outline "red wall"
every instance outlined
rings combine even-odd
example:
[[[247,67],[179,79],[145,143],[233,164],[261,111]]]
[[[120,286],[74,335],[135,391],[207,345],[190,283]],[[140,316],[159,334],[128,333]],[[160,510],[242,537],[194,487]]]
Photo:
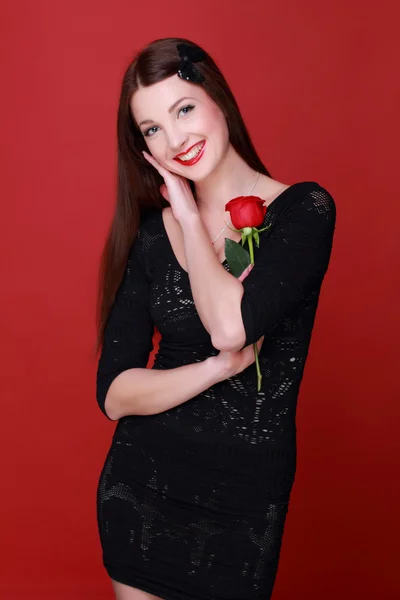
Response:
[[[400,106],[396,3],[305,0],[254,0],[249,3],[208,0],[190,3],[146,2],[91,0],[3,0],[1,7],[1,191],[2,204],[1,251],[3,285],[1,297],[2,385],[1,560],[0,597],[11,599],[112,598],[111,587],[102,566],[95,511],[95,489],[115,425],[103,417],[95,401],[95,362],[91,355],[95,337],[94,318],[97,266],[114,201],[116,113],[121,77],[133,52],[154,38],[178,35],[188,37],[205,46],[221,67],[233,89],[260,154],[274,177],[286,183],[311,179],[326,187],[336,199],[338,215],[334,250],[322,294],[299,401],[298,417],[299,447],[298,470],[286,527],[274,600],[394,599],[400,596],[398,577],[399,493],[398,483],[399,367],[398,269],[399,259],[398,110]]]

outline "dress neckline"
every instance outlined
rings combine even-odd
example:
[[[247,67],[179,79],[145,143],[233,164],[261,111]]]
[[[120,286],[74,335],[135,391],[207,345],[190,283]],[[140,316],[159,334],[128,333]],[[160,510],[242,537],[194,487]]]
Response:
[[[277,204],[289,195],[294,191],[296,191],[299,186],[303,186],[312,184],[315,185],[319,185],[315,182],[306,181],[302,182],[298,182],[291,185],[286,188],[271,201],[267,206],[267,211],[264,219],[263,226],[265,226],[265,221],[271,209],[270,207],[275,208]],[[190,275],[187,270],[181,265],[176,256],[174,251],[165,226],[162,214],[162,210],[159,211],[159,217],[161,221],[161,225],[163,233],[166,239],[169,251],[172,256],[174,262],[176,266],[188,276]],[[220,260],[219,262],[223,267],[227,262],[226,258],[221,262]]]

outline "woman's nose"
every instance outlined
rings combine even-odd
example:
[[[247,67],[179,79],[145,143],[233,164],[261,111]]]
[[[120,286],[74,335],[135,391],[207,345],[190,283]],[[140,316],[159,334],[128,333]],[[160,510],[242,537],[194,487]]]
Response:
[[[187,134],[178,128],[177,128],[167,130],[167,142],[172,154],[173,153],[176,154],[186,149],[188,137]]]

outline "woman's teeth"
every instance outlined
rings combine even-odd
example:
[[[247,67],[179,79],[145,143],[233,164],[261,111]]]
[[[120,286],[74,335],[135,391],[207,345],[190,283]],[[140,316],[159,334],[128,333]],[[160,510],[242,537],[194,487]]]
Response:
[[[201,142],[192,149],[191,151],[184,155],[177,157],[180,159],[178,160],[186,161],[191,159],[198,155],[202,148],[205,142]]]

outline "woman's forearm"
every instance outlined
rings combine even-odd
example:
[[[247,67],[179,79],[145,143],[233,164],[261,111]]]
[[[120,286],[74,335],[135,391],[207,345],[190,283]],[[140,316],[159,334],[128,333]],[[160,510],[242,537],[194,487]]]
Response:
[[[117,376],[110,386],[105,401],[105,409],[110,419],[117,420],[128,415],[151,415],[163,412],[187,401],[216,383],[227,378],[229,374],[213,356],[204,361],[166,370],[139,368],[128,369]]]
[[[238,279],[225,270],[219,261],[210,243],[209,237],[200,216],[193,212],[183,218],[180,222],[183,233],[185,254],[192,293],[198,314],[205,328],[211,336],[213,346],[219,350],[234,351],[242,347],[245,339],[245,335],[240,307],[243,294],[243,285]]]

